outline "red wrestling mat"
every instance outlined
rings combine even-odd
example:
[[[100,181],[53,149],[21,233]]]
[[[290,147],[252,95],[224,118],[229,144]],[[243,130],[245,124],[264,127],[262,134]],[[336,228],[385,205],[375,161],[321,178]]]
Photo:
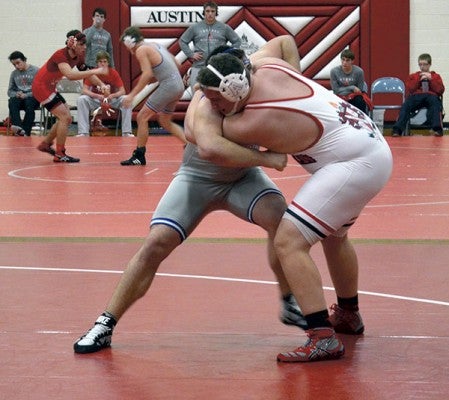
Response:
[[[360,301],[367,332],[361,337],[342,336],[347,353],[341,360],[299,365],[275,363],[277,353],[295,348],[306,338],[297,328],[283,326],[278,320],[279,305],[277,289],[267,263],[263,244],[240,242],[217,243],[189,241],[179,248],[164,262],[149,293],[126,313],[116,328],[111,349],[90,355],[74,355],[72,349],[73,341],[90,326],[105,306],[127,261],[137,249],[138,243],[113,242],[105,243],[51,243],[40,241],[33,243],[0,243],[3,264],[0,270],[0,287],[2,298],[0,389],[5,399],[26,399],[43,400],[58,398],[70,400],[106,398],[113,400],[140,399],[226,400],[231,399],[313,399],[370,400],[389,399],[438,400],[446,398],[449,392],[447,377],[448,322],[447,265],[449,247],[441,245],[383,244],[356,244],[360,262]],[[328,305],[335,301],[321,252],[318,247],[313,253],[322,272]]]
[[[150,137],[147,153],[148,164],[144,167],[123,167],[118,164],[122,160],[128,158],[135,146],[135,138],[107,137],[79,138],[68,138],[68,153],[82,158],[80,164],[62,165],[53,163],[50,156],[35,149],[41,138],[0,137],[0,236],[63,237],[142,237],[146,235],[152,213],[178,167],[182,156],[182,145],[173,137]],[[413,136],[390,139],[395,163],[393,175],[387,187],[368,205],[351,231],[351,238],[376,239],[447,239],[449,235],[449,142],[446,137],[441,138]],[[217,238],[257,238],[264,237],[263,231],[224,212],[215,212],[204,220],[192,237]],[[283,192],[289,202],[308,174],[292,159],[284,172],[267,171]]]
[[[116,328],[111,349],[84,357],[73,354],[72,342],[88,328],[103,309],[128,261],[146,235],[151,214],[180,162],[183,146],[170,137],[150,137],[147,167],[121,167],[119,161],[128,157],[135,145],[135,138],[68,138],[68,153],[81,158],[81,164],[65,165],[54,164],[49,156],[34,150],[40,138],[0,137],[0,290],[2,294],[0,392],[5,399],[158,399],[318,399],[371,400],[390,399],[437,400],[448,397],[447,369],[448,327],[448,261],[449,143],[446,138],[410,137],[390,139],[395,159],[394,175],[385,190],[367,207],[352,231],[360,262],[360,304],[366,327],[365,335],[357,338],[343,336],[347,354],[341,360],[299,365],[276,364],[276,354],[297,347],[306,337],[297,329],[284,326],[278,321],[279,304],[277,288],[265,258],[264,232],[222,211],[203,220],[192,239],[181,246],[163,263],[149,293],[129,310]],[[284,173],[269,172],[289,200],[307,176],[304,171],[292,161]],[[315,247],[312,253],[321,271],[328,304],[336,301],[320,247]]]

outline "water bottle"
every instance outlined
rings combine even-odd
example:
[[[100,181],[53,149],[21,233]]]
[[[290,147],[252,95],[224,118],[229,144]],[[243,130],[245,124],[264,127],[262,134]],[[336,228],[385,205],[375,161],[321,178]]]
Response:
[[[424,92],[428,92],[429,90],[429,80],[425,79],[426,80],[422,80],[422,91]]]

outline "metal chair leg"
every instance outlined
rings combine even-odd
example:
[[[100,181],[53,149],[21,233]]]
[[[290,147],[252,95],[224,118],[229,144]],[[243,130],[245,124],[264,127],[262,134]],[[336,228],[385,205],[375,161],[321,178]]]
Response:
[[[115,132],[115,136],[118,136],[119,125],[121,120],[121,111],[118,107],[117,111],[116,122]]]

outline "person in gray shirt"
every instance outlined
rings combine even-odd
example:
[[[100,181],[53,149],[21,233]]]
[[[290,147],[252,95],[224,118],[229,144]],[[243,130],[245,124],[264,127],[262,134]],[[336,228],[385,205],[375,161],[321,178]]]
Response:
[[[353,64],[355,57],[353,52],[349,49],[344,49],[340,55],[341,61],[341,65],[333,68],[330,73],[331,86],[334,93],[367,114],[368,112],[368,107],[367,103],[368,99],[365,93],[366,92],[364,74],[363,69]]]
[[[86,45],[85,62],[89,69],[96,68],[96,56],[99,51],[106,51],[110,56],[111,61],[110,66],[114,68],[114,62],[112,40],[110,33],[103,28],[106,18],[106,11],[102,8],[96,8],[93,12],[92,17],[93,21],[93,25],[82,32],[86,35]]]
[[[218,6],[214,1],[209,1],[203,4],[203,10],[204,20],[190,26],[181,36],[179,40],[179,44],[183,52],[192,62],[192,66],[190,70],[190,75],[189,84],[193,92],[193,88],[196,81],[196,77],[200,69],[205,65],[205,61],[213,50],[218,47],[230,43],[235,48],[240,48],[241,43],[241,39],[237,34],[230,26],[219,21],[216,18],[218,14]],[[193,51],[190,46],[191,42],[193,45]]]
[[[8,103],[10,116],[11,128],[15,135],[21,136],[25,135],[30,136],[32,127],[35,119],[35,111],[39,106],[39,102],[33,97],[32,90],[32,83],[39,68],[33,65],[27,63],[27,59],[21,51],[14,51],[8,57],[15,69],[11,72],[7,93],[9,98]],[[26,111],[22,122],[20,114],[20,110]]]

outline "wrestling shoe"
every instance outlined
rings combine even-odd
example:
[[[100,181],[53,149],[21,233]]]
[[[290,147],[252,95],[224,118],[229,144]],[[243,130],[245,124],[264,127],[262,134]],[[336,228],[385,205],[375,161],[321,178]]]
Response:
[[[54,156],[56,153],[55,149],[49,144],[47,142],[43,141],[37,147],[38,150],[42,152],[45,152],[49,154]]]
[[[337,333],[358,335],[364,333],[364,325],[360,314],[358,310],[357,311],[347,310],[340,307],[336,304],[332,304],[330,308],[331,313],[329,317],[329,321]]]
[[[300,308],[297,303],[296,300],[292,294],[287,294],[289,295],[284,296],[281,301],[282,305],[280,317],[281,322],[286,325],[292,325],[297,326],[301,329],[306,330],[308,329],[308,325],[302,313]]]
[[[130,159],[122,161],[121,162],[120,164],[124,166],[135,165],[146,165],[146,161],[145,154],[139,151],[135,150],[134,149],[133,154]]]
[[[343,344],[339,338],[335,334],[334,329],[325,327],[306,330],[306,332],[308,339],[303,345],[292,351],[278,354],[277,361],[282,362],[303,362],[320,361],[339,358],[343,356],[345,349]]]
[[[110,347],[113,330],[116,324],[115,318],[105,315],[104,313],[98,317],[98,318],[95,322],[94,326],[82,336],[74,343],[74,352],[77,353],[83,354],[96,352],[104,348]]]
[[[62,154],[55,154],[54,157],[53,161],[59,163],[76,163],[80,161],[80,159],[78,158],[72,157],[64,153]]]

